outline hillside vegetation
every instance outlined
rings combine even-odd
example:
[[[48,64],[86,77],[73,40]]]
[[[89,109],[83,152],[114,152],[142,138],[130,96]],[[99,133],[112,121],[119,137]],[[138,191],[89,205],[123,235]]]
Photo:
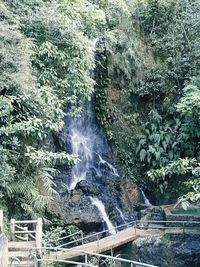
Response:
[[[200,2],[184,0],[73,0],[0,0],[0,64],[1,68],[0,93],[0,204],[7,214],[18,213],[33,217],[44,214],[56,194],[54,178],[61,164],[72,166],[78,162],[78,155],[72,155],[57,148],[55,140],[63,125],[64,116],[79,116],[84,110],[84,102],[94,94],[94,106],[96,121],[100,125],[113,148],[115,161],[122,170],[124,176],[133,179],[138,185],[142,186],[156,203],[174,201],[179,197],[185,207],[191,202],[197,202],[200,198],[199,162],[200,158],[200,131],[199,127],[200,103]],[[91,77],[90,72],[95,69],[95,77]]]

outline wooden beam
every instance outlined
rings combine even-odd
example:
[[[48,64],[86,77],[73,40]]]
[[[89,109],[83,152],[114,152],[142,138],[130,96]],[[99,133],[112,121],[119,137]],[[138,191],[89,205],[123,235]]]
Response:
[[[0,210],[0,234],[2,234],[4,230],[3,225],[3,210]]]
[[[42,223],[43,225],[42,220],[42,218],[38,218],[37,220],[36,229],[36,248],[41,248],[42,246],[42,233],[43,235],[42,228]],[[39,249],[38,253],[41,254],[41,252]]]
[[[15,238],[15,219],[11,219],[10,222],[10,226],[11,236],[11,240],[13,240],[14,242]]]

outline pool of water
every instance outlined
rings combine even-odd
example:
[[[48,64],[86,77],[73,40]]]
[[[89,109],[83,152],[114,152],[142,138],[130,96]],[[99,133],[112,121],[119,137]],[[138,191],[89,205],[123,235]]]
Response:
[[[175,209],[171,211],[173,213],[171,214],[183,215],[187,215],[200,216],[200,207],[196,208],[194,208],[186,210],[180,209]]]

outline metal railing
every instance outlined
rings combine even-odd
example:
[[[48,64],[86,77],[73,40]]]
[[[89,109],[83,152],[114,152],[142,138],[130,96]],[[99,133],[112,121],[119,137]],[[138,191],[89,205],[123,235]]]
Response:
[[[194,224],[196,227],[200,227],[200,221],[166,221],[156,220],[158,221],[152,220],[135,220],[128,223],[123,224],[112,228],[113,229],[105,230],[89,235],[88,235],[84,237],[82,232],[81,237],[81,238],[68,242],[62,244],[56,247],[60,248],[73,245],[82,245],[89,242],[96,241],[100,241],[102,236],[105,234],[110,234],[110,230],[120,230],[121,227],[123,231],[124,230],[128,228],[133,227],[134,227],[135,235],[137,235],[137,229],[158,229],[162,230],[173,229],[182,229],[183,233],[184,233],[186,229],[194,228]],[[73,234],[74,237],[76,234],[80,234],[80,231]],[[90,240],[94,238],[96,238],[96,240]],[[173,225],[176,224],[176,226],[171,226],[169,225]]]
[[[51,256],[53,252],[54,254],[54,258],[45,258],[45,254],[43,254],[43,258],[39,259],[37,259],[37,262],[52,262],[69,263],[86,267],[91,267],[100,266],[98,265],[92,265],[90,262],[91,258],[95,258],[99,261],[101,261],[101,259],[110,261],[112,263],[120,262],[121,263],[125,263],[129,265],[131,267],[159,267],[155,265],[154,265],[126,259],[118,257],[111,256],[102,254],[85,251],[71,248],[71,249],[62,248],[48,247],[41,247],[43,248],[38,248],[45,253],[49,253]],[[59,259],[59,255],[57,255],[58,251],[60,253],[74,252],[78,254],[83,257],[83,262],[72,261],[68,260],[63,260]],[[33,253],[33,251],[29,253]],[[38,265],[34,266],[37,267],[37,266]]]

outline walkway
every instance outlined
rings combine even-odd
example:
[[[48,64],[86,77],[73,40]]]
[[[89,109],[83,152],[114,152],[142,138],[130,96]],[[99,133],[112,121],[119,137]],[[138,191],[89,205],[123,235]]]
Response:
[[[99,254],[105,252],[114,250],[114,249],[122,246],[137,239],[137,238],[146,236],[162,232],[158,230],[147,231],[147,230],[136,229],[135,227],[131,227],[129,228],[121,231],[114,235],[103,238],[102,239],[85,244],[79,246],[73,247],[73,249],[65,251],[52,252],[44,256],[44,259],[56,259],[65,260],[70,259],[74,257],[80,256],[85,254],[85,252],[91,253],[95,253]]]
[[[200,221],[141,221],[134,221],[115,227],[114,229],[119,231],[116,234],[102,238],[104,234],[108,234],[109,230],[107,230],[84,237],[80,231],[69,236],[61,237],[62,245],[55,247],[42,247],[42,219],[38,218],[37,220],[27,221],[17,221],[12,218],[10,224],[11,240],[8,244],[9,251],[8,255],[10,266],[18,266],[19,264],[22,266],[39,266],[37,265],[40,261],[55,262],[63,261],[77,264],[72,260],[76,257],[81,256],[85,257],[84,263],[79,266],[91,267],[90,261],[91,257],[95,257],[107,260],[119,261],[128,263],[131,267],[139,266],[156,267],[152,265],[143,263],[139,263],[102,254],[106,252],[111,252],[111,256],[114,249],[118,248],[141,237],[145,237],[163,233],[163,231],[166,232],[176,233],[181,231],[182,233],[188,232],[198,231],[199,233]],[[78,234],[80,238],[64,244],[64,240],[68,240]],[[0,228],[3,233],[3,227],[2,212],[0,212]]]
[[[71,259],[78,256],[85,255],[85,253],[98,253],[98,254],[106,252],[111,251],[126,244],[135,240],[141,237],[151,236],[157,234],[162,234],[163,232],[167,233],[188,232],[193,232],[199,231],[200,222],[189,222],[179,221],[167,222],[168,223],[177,224],[177,226],[162,226],[166,221],[157,221],[159,222],[153,221],[154,225],[150,222],[145,221],[146,227],[140,220],[140,229],[136,226],[130,226],[127,228],[118,232],[115,234],[92,242],[87,239],[88,244],[83,244],[84,239],[86,240],[87,238],[82,239],[82,245],[76,246],[72,249],[67,249],[66,251],[62,251],[52,252],[44,256],[44,259],[51,259],[51,260],[55,259],[66,260]],[[187,224],[191,224],[192,227],[184,225]],[[70,241],[66,246],[69,248],[68,244],[70,244]],[[76,241],[71,243],[76,244]],[[198,229],[197,231],[196,226]],[[94,241],[94,235],[93,238]]]

